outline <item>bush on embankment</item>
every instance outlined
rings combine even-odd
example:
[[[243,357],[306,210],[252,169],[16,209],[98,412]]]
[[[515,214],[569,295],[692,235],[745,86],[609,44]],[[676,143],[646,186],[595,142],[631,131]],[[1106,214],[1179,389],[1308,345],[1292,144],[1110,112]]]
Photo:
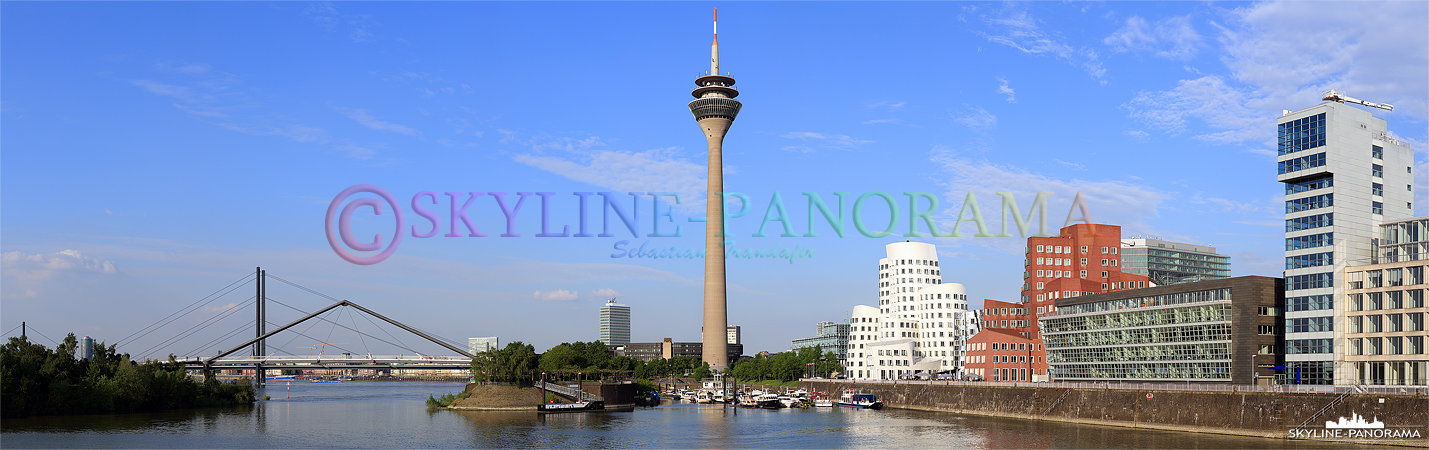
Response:
[[[149,360],[142,363],[132,362],[128,354],[118,354],[113,346],[96,345],[94,358],[88,360],[75,358],[78,341],[72,332],[53,350],[21,338],[11,338],[0,350],[0,416],[7,418],[37,415],[57,415],[149,411],[210,406],[245,405],[255,402],[255,391],[248,381],[222,382],[211,380],[201,383],[191,380],[183,366],[172,359],[166,362]]]

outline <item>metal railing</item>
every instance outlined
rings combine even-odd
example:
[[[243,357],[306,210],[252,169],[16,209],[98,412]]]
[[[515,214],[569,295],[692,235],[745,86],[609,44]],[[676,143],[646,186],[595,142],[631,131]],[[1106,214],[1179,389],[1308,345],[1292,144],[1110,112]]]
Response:
[[[600,397],[586,392],[578,388],[571,387],[566,385],[557,384],[546,382],[538,382],[536,386],[542,387],[546,390],[562,395],[587,401],[593,401],[600,400]]]
[[[1138,391],[1192,391],[1211,392],[1328,393],[1344,393],[1348,392],[1393,395],[1429,395],[1429,385],[1399,385],[1395,386],[1373,385],[1330,385],[1286,384],[1262,386],[1248,385],[1236,385],[1221,383],[1163,383],[1109,382],[1003,382],[981,381],[925,380],[891,380],[817,379],[803,378],[800,382],[828,382],[854,384],[883,385],[921,385],[944,386],[1056,388],[1129,390]]]

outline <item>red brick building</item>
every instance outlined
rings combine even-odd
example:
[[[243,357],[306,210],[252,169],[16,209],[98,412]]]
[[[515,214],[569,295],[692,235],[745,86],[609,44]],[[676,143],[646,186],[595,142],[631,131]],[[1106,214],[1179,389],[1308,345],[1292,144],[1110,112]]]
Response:
[[[1037,320],[1039,315],[1054,311],[1056,299],[1154,286],[1147,277],[1121,272],[1120,247],[1121,235],[1119,226],[1100,224],[1076,224],[1061,229],[1059,235],[1050,237],[1030,237],[1025,249],[1024,282],[1021,291],[1021,303],[984,300],[982,331],[969,341],[969,373],[982,374],[985,379],[999,381],[1050,381]],[[1021,357],[1027,372],[1007,370],[994,373],[992,369],[1013,369],[1010,361]]]

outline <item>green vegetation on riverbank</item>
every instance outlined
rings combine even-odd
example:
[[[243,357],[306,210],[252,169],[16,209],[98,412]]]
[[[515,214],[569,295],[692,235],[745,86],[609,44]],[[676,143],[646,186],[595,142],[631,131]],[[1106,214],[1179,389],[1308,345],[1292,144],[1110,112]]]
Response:
[[[53,350],[17,337],[0,347],[0,416],[7,418],[37,415],[57,415],[149,411],[209,406],[245,405],[255,402],[255,391],[248,381],[222,382],[210,379],[200,384],[190,379],[184,367],[171,359],[166,362],[153,361],[133,362],[127,354],[118,354],[114,345],[96,344],[94,357],[89,360],[76,358],[78,341],[72,332]]]

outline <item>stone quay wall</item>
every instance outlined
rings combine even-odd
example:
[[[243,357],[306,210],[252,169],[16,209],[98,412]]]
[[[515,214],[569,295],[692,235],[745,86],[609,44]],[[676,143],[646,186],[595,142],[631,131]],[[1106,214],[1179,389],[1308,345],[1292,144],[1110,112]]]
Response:
[[[1406,389],[1404,394],[1311,392],[1211,391],[1151,389],[1139,389],[1133,385],[1108,384],[1101,387],[1063,387],[1032,384],[943,384],[939,382],[855,383],[844,380],[802,380],[800,388],[828,393],[835,398],[845,390],[878,395],[888,408],[896,408],[1177,431],[1204,432],[1275,438],[1298,438],[1317,429],[1324,431],[1326,422],[1359,415],[1405,432],[1413,427],[1423,439],[1326,439],[1358,442],[1429,447],[1429,393],[1422,389]],[[1323,439],[1319,434],[1310,439]]]

